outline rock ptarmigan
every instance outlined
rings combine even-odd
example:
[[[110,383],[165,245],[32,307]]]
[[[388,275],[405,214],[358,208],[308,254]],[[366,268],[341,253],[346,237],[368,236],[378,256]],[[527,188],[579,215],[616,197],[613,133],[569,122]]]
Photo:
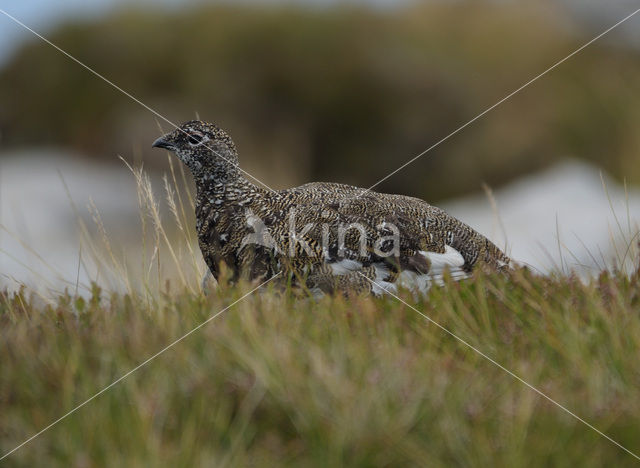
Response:
[[[232,279],[265,280],[279,273],[293,283],[319,293],[339,291],[370,291],[376,295],[388,291],[394,292],[399,284],[425,292],[433,282],[441,282],[446,271],[455,279],[467,277],[475,266],[482,265],[497,270],[510,267],[510,259],[488,239],[442,210],[416,198],[374,192],[361,188],[335,183],[310,183],[298,187],[276,191],[259,187],[247,179],[239,166],[236,146],[228,134],[214,124],[192,120],[156,140],[153,145],[173,152],[191,171],[197,187],[196,226],[201,251],[213,276],[218,279],[222,261],[232,270]]]

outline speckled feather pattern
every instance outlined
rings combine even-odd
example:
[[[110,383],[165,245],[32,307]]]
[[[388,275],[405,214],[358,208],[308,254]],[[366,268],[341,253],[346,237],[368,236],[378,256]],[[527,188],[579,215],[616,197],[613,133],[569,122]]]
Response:
[[[153,144],[174,151],[192,172],[197,186],[196,226],[199,243],[204,258],[214,277],[218,278],[222,261],[233,273],[233,278],[245,277],[251,280],[264,280],[279,272],[286,273],[281,277],[316,291],[328,292],[353,290],[380,293],[384,289],[393,289],[402,278],[427,278],[426,285],[436,276],[436,264],[443,258],[443,264],[451,267],[451,275],[463,277],[479,265],[496,270],[507,268],[511,261],[497,246],[467,225],[424,201],[413,197],[379,193],[347,185],[332,183],[312,183],[275,192],[255,185],[247,179],[239,168],[237,150],[228,134],[215,125],[199,121],[190,121]],[[397,227],[399,243],[393,255],[388,256],[383,244],[375,245],[377,239],[392,232],[384,226]],[[258,227],[264,228],[277,246],[246,243],[246,239],[256,235]],[[338,227],[356,224],[366,230],[365,249],[360,249],[362,237],[358,229],[347,229],[343,243],[339,243]],[[289,238],[292,232],[297,233],[299,241]]]

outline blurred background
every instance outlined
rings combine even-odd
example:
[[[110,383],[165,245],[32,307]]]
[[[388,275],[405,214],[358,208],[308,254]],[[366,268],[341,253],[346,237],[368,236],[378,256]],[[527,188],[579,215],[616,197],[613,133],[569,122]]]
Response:
[[[228,130],[237,144],[242,167],[276,189],[321,180],[370,186],[640,6],[636,1],[541,0],[533,2],[501,0],[365,1],[249,1],[239,2],[91,0],[8,2],[2,8],[176,124],[199,116]],[[640,13],[509,100],[375,188],[380,191],[414,195],[442,207],[491,238],[516,258],[543,272],[575,269],[586,275],[628,261],[640,213]],[[22,282],[57,289],[101,278],[100,266],[84,258],[79,223],[86,223],[89,237],[108,234],[120,255],[141,249],[141,220],[135,178],[123,161],[146,170],[162,200],[161,176],[169,171],[168,156],[149,146],[169,125],[5,16],[0,14],[0,287],[14,288]]]

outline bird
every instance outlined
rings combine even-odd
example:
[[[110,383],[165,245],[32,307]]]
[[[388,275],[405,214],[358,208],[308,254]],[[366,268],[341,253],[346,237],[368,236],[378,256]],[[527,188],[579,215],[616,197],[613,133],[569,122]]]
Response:
[[[291,188],[275,190],[255,184],[240,167],[237,148],[229,134],[217,125],[192,119],[154,141],[152,146],[173,152],[192,174],[196,188],[196,228],[199,246],[211,274],[218,281],[224,264],[231,273],[231,283],[243,278],[252,281],[266,281],[276,276],[315,295],[346,293],[395,294],[400,286],[425,293],[435,284],[442,284],[447,276],[456,280],[468,278],[474,269],[481,267],[494,271],[505,271],[513,266],[511,259],[491,241],[461,221],[421,199],[403,195],[382,193],[340,183],[314,182]]]

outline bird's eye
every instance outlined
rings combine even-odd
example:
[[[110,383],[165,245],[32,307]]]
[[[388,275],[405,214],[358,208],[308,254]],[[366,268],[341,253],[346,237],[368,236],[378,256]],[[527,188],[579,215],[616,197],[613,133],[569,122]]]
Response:
[[[188,143],[193,146],[197,146],[203,143],[204,139],[204,135],[197,133],[190,133],[188,137]]]

